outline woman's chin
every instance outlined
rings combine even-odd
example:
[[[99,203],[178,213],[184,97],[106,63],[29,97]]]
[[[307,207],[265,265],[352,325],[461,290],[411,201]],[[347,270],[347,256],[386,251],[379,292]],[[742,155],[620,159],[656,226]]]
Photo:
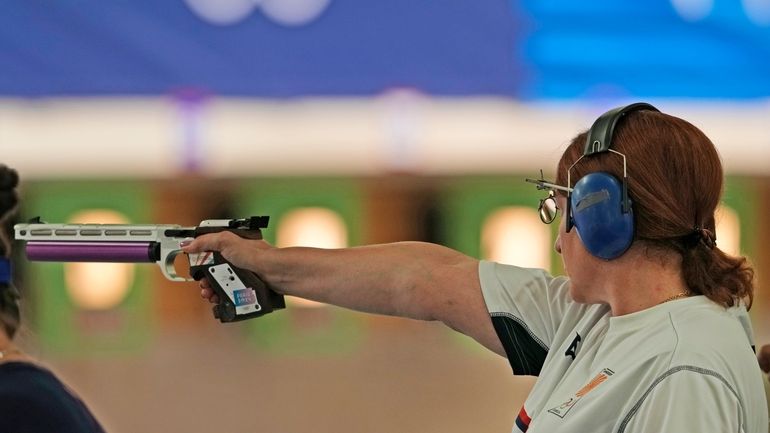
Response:
[[[569,293],[571,297],[575,302],[582,303],[594,303],[586,296],[585,292],[578,287],[571,281],[569,289]]]

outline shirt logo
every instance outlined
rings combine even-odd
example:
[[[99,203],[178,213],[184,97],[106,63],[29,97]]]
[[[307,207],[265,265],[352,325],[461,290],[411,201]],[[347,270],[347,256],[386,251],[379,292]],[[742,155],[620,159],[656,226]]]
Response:
[[[565,356],[571,356],[573,360],[576,358],[576,354],[578,347],[578,345],[582,339],[580,335],[576,332],[576,337],[575,337],[565,353]]]
[[[564,418],[567,414],[577,403],[577,402],[615,373],[610,368],[605,368],[587,384],[578,391],[568,400],[560,405],[548,410],[548,412],[560,417],[560,418]]]

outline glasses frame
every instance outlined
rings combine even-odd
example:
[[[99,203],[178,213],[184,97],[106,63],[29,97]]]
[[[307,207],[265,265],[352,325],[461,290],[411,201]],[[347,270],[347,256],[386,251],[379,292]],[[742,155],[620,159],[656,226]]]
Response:
[[[548,196],[540,200],[538,208],[538,212],[541,220],[544,224],[551,224],[556,218],[559,209],[555,198],[555,194],[553,190],[551,190]],[[545,214],[550,214],[550,211],[545,213],[544,208],[548,207],[547,202],[552,202],[555,210],[552,215],[552,217],[549,217]]]
[[[525,178],[525,182],[535,183],[538,190],[549,190],[549,196],[540,200],[538,211],[542,222],[549,224],[555,220],[557,213],[550,220],[543,217],[543,207],[547,201],[551,200],[555,201],[554,191],[561,191],[565,193],[567,198],[567,202],[566,209],[563,210],[566,220],[566,232],[570,232],[574,224],[571,213],[571,194],[573,190],[571,182],[571,170],[587,155],[583,154],[568,168],[567,177],[567,186],[559,185],[545,180],[541,169],[540,174],[540,179]],[[628,182],[626,156],[622,153],[611,149],[606,150],[622,157],[623,161],[623,195],[622,202],[623,212],[627,213],[630,208],[628,199],[627,186]],[[555,207],[558,212],[558,206]]]
[[[556,218],[559,208],[556,203],[555,191],[562,191],[566,193],[568,197],[570,192],[572,191],[572,188],[546,181],[543,177],[542,169],[540,179],[525,178],[526,183],[527,182],[536,184],[537,190],[546,190],[550,191],[548,196],[540,200],[538,211],[541,221],[546,224],[551,224]],[[554,213],[552,218],[545,218],[543,208],[548,201],[552,201],[556,210]]]

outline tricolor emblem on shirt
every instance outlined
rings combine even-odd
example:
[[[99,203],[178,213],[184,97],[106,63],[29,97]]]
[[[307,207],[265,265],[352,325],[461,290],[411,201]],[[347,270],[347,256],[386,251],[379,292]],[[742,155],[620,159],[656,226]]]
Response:
[[[568,400],[560,405],[548,410],[548,412],[563,418],[578,401],[614,374],[614,371],[608,368],[604,368],[601,372],[594,377],[591,381],[579,390]]]

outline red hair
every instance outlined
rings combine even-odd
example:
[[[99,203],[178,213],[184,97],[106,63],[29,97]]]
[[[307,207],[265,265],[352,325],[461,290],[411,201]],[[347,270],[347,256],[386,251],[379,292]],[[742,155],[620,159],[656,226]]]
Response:
[[[690,291],[696,294],[701,294],[726,307],[735,305],[738,300],[746,299],[749,308],[753,300],[754,272],[746,257],[732,257],[715,246],[715,212],[720,200],[723,188],[723,168],[715,146],[703,132],[685,120],[666,114],[650,111],[637,111],[626,114],[614,131],[612,149],[626,155],[628,175],[628,192],[633,204],[635,223],[635,243],[645,244],[649,250],[673,250],[681,256],[682,273]],[[573,169],[570,177],[573,184],[587,173],[605,171],[622,180],[623,174],[622,158],[615,154],[608,152],[584,158]],[[574,138],[560,159],[557,171],[557,184],[566,185],[568,167],[582,155],[587,135],[585,131]]]

